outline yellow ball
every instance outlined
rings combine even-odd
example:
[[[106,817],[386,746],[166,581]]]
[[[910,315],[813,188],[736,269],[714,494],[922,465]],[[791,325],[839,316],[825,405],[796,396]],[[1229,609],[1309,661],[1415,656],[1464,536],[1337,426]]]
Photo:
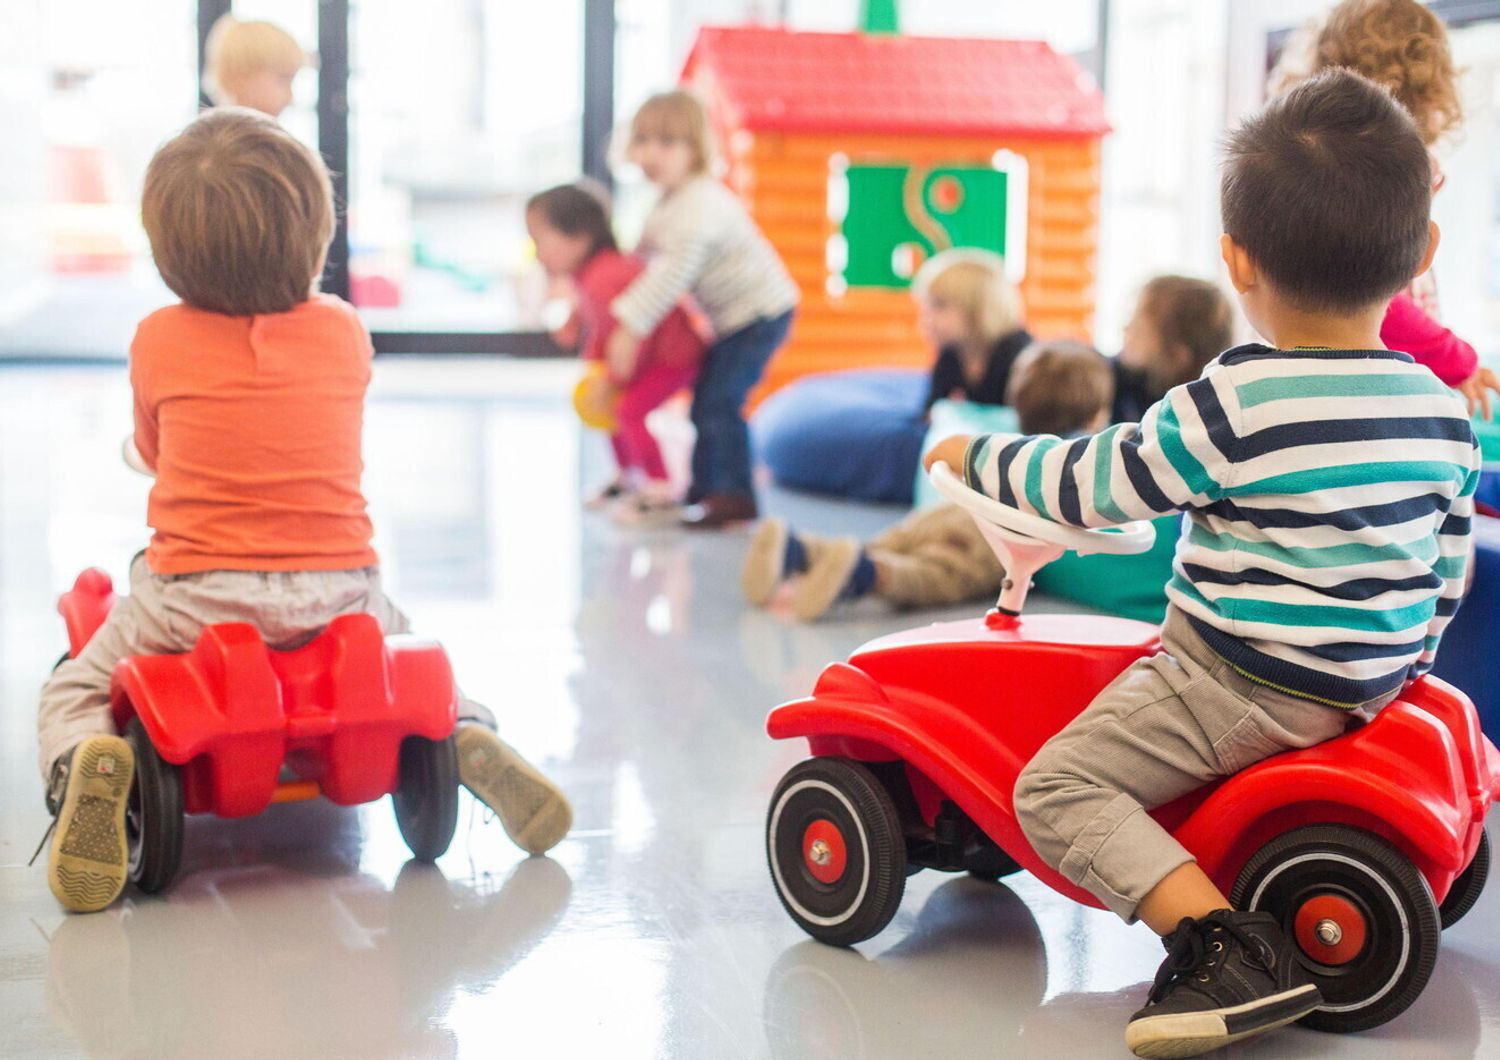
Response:
[[[582,423],[589,428],[611,433],[617,429],[616,409],[619,401],[619,391],[611,382],[602,363],[596,362],[589,365],[573,390],[573,405]]]

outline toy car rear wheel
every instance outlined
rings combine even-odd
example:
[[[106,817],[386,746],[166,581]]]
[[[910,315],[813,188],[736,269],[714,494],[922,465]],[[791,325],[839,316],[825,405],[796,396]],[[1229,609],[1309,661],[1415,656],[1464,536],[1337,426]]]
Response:
[[[183,845],[184,821],[181,782],[177,767],[161,758],[140,720],[132,717],[127,726],[125,736],[132,749],[135,762],[135,773],[126,808],[126,828],[129,857],[128,869],[131,882],[143,893],[157,893],[169,886],[179,870]]]
[[[391,796],[398,827],[414,858],[431,863],[447,851],[456,828],[459,779],[455,741],[452,736],[438,742],[418,736],[408,736],[402,743],[399,755],[399,780],[397,789]]]
[[[890,922],[901,902],[907,873],[906,849],[898,812],[889,793],[868,768],[848,760],[824,757],[807,760],[790,769],[773,794],[767,818],[767,856],[778,896],[791,918],[813,938],[831,945],[848,946],[875,936]]]
[[[1301,1021],[1310,1028],[1341,1033],[1365,1030],[1384,1024],[1405,1010],[1422,993],[1434,966],[1442,938],[1438,910],[1426,880],[1409,859],[1385,839],[1355,827],[1324,825],[1300,828],[1277,837],[1250,858],[1237,879],[1230,898],[1235,908],[1265,910],[1276,914],[1303,967],[1322,992],[1324,1004]]]
[[[1490,844],[1486,830],[1481,833],[1481,838],[1475,854],[1468,867],[1454,881],[1448,894],[1439,907],[1441,926],[1445,930],[1451,927],[1471,910],[1483,892],[1487,879],[1491,858]]]

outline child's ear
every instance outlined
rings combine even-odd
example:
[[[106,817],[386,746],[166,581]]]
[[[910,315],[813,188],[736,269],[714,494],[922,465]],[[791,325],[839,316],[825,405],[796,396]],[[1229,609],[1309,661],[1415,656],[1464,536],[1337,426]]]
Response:
[[[1427,272],[1431,266],[1440,242],[1440,230],[1435,221],[1429,221],[1429,240],[1427,248],[1414,276],[1420,276]]]
[[[1194,351],[1184,343],[1176,343],[1167,348],[1167,355],[1173,370],[1173,378],[1181,378],[1187,376],[1194,361]]]
[[[1220,245],[1222,258],[1226,266],[1231,283],[1238,293],[1243,294],[1258,284],[1259,280],[1258,271],[1248,253],[1226,233],[1221,235]]]

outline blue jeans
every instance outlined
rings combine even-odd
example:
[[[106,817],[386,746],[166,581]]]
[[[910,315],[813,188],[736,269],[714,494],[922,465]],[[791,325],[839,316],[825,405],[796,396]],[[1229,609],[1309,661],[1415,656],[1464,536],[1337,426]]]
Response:
[[[698,434],[692,458],[692,482],[687,500],[697,502],[712,494],[731,494],[753,497],[749,432],[741,411],[751,389],[759,382],[771,357],[785,341],[794,315],[790,310],[774,318],[762,318],[716,341],[708,350],[696,385],[690,416]]]

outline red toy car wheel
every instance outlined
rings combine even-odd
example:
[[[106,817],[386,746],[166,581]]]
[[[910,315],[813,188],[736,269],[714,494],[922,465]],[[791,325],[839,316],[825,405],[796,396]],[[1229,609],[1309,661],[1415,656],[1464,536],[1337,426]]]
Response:
[[[1265,910],[1277,915],[1288,938],[1296,944],[1302,965],[1323,994],[1324,1005],[1301,1021],[1307,1026],[1325,1031],[1352,1032],[1379,1026],[1401,1013],[1422,993],[1435,963],[1441,939],[1438,909],[1426,880],[1405,855],[1381,837],[1354,827],[1323,825],[1296,829],[1272,840],[1248,861],[1238,878],[1230,898],[1235,908]]]
[[[132,718],[126,727],[125,738],[132,748],[135,764],[135,773],[126,808],[126,824],[129,878],[141,892],[150,894],[164,890],[174,879],[179,869],[184,835],[184,819],[181,784],[177,768],[160,757],[139,718]]]
[[[767,820],[767,856],[778,895],[790,916],[811,936],[827,944],[849,946],[874,936],[889,923],[900,903],[906,878],[906,850],[898,813],[890,795],[870,771],[858,763],[836,758],[816,758],[800,763],[787,773],[773,794]]]

